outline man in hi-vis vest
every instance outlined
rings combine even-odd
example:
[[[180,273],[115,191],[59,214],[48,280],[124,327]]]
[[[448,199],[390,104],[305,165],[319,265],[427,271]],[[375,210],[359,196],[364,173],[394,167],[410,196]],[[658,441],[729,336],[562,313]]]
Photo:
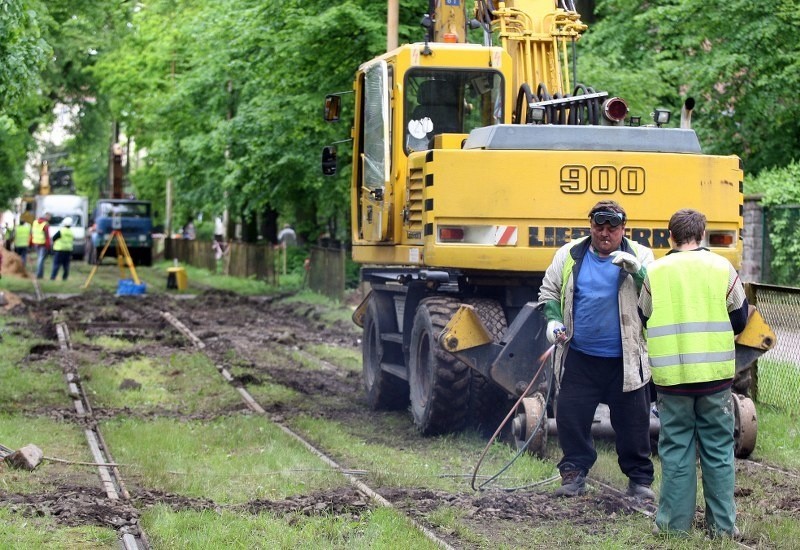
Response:
[[[14,251],[19,255],[24,268],[26,263],[28,247],[31,234],[31,226],[24,221],[26,220],[20,220],[20,221],[16,228],[14,239]]]
[[[61,227],[57,233],[53,235],[53,246],[54,258],[52,271],[50,279],[55,281],[60,267],[63,267],[63,271],[62,280],[67,281],[69,273],[70,262],[73,250],[74,240],[74,235],[72,229],[73,221],[71,217],[65,217],[61,223]]]
[[[668,227],[673,248],[666,256],[650,264],[639,301],[640,315],[645,323],[652,377],[658,393],[657,402],[660,419],[659,453],[662,465],[662,480],[654,532],[669,535],[687,535],[695,516],[697,484],[696,455],[700,457],[707,530],[711,536],[739,537],[735,523],[734,414],[731,399],[731,387],[735,372],[734,335],[744,330],[748,315],[748,305],[742,283],[729,261],[701,246],[705,232],[706,218],[702,213],[687,209],[676,212],[670,220]]]
[[[49,222],[51,215],[48,211],[32,223],[29,244],[29,249],[34,248],[37,253],[37,266],[36,275],[38,279],[43,278],[44,272],[44,267],[46,256],[50,247]]]

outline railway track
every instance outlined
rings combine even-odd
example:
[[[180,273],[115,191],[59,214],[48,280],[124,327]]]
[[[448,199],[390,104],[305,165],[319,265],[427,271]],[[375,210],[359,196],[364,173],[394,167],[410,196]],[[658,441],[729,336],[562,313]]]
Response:
[[[299,442],[324,462],[329,469],[338,471],[353,487],[373,500],[377,506],[393,506],[407,516],[426,537],[438,546],[448,548],[452,544],[403,509],[397,508],[398,496],[396,492],[383,493],[381,488],[374,488],[363,478],[370,472],[351,469],[330,457],[330,453],[314,444],[276,417],[269,404],[259,403],[248,390],[248,380],[240,364],[231,364],[227,352],[240,346],[247,349],[259,348],[286,361],[297,354],[302,360],[315,361],[319,370],[319,386],[315,389],[324,394],[332,394],[344,383],[353,384],[360,393],[360,376],[354,382],[352,374],[334,362],[320,360],[318,356],[308,351],[308,344],[328,344],[355,345],[353,334],[326,331],[312,308],[297,308],[291,312],[279,308],[266,317],[263,310],[272,306],[268,300],[238,298],[223,293],[196,300],[114,299],[114,308],[102,313],[74,311],[69,314],[71,326],[92,337],[107,335],[135,341],[142,339],[167,339],[175,346],[187,345],[206,355],[224,380],[237,392],[247,408],[255,414],[264,415],[282,431]],[[92,451],[96,461],[105,472],[101,476],[102,484],[113,488],[119,500],[125,500],[125,481],[114,481],[114,461],[101,436],[97,438],[98,455]],[[53,314],[61,351],[67,358],[70,354],[69,328],[65,322],[58,320],[65,315]],[[797,479],[797,473],[755,461],[744,461],[748,468]],[[619,501],[625,500],[624,495],[602,479],[590,479],[600,493],[616,495]],[[627,503],[627,507],[651,518],[655,508]],[[73,368],[66,359],[62,365],[68,384],[76,382],[77,371],[71,377],[67,374]],[[143,541],[129,542],[125,549],[147,548],[146,535]],[[94,412],[85,398],[78,398],[84,411]],[[259,359],[242,354],[240,361],[257,363]],[[267,319],[276,315],[281,319],[278,327]],[[219,318],[220,312],[235,309],[235,314]],[[137,536],[134,532],[119,532],[124,545],[126,535]],[[299,367],[298,363],[285,370],[291,372]],[[291,382],[276,376],[276,383]],[[75,389],[69,386],[71,394],[80,395]],[[112,478],[109,482],[102,477],[107,474]],[[745,543],[739,543],[740,547],[749,548]],[[65,301],[65,310],[71,306]]]
[[[53,311],[53,317],[60,350],[60,361],[68,392],[72,400],[76,415],[84,427],[84,434],[98,472],[105,495],[112,502],[124,501],[130,505],[124,508],[125,518],[120,520],[117,529],[120,542],[125,550],[149,550],[151,546],[146,534],[139,524],[138,512],[131,502],[131,497],[125,485],[124,480],[95,418],[91,403],[82,383],[76,364],[72,357],[72,344],[67,323],[61,320],[59,311]]]

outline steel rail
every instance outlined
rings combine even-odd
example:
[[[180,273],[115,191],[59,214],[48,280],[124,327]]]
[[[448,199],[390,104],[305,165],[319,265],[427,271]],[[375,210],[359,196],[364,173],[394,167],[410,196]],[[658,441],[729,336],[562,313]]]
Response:
[[[383,507],[397,509],[391,502],[353,475],[351,470],[343,467],[300,435],[284,424],[271,418],[269,420],[285,433],[300,443],[316,456],[333,469],[337,471],[347,479],[352,485]],[[162,316],[177,330],[186,336],[197,349],[205,350],[207,345],[185,325],[169,312],[161,312]],[[452,546],[438,536],[432,531],[410,516],[404,514],[405,518],[428,539],[440,547],[449,550],[456,550]],[[266,411],[252,396],[246,389],[240,386],[234,386],[242,397],[249,409],[259,414],[265,415]],[[216,365],[217,369],[229,384],[234,382],[234,378],[224,366]]]
[[[103,487],[109,500],[117,501],[122,500],[130,502],[130,494],[126,488],[122,476],[116,463],[94,417],[90,402],[80,380],[76,365],[71,356],[72,346],[67,323],[58,320],[59,311],[52,312],[61,354],[61,364],[68,390],[77,414],[87,422],[89,427],[84,430],[86,440],[98,469],[98,473]],[[122,544],[125,550],[150,550],[151,545],[136,516],[137,533],[131,533],[129,526],[122,526],[117,529]]]

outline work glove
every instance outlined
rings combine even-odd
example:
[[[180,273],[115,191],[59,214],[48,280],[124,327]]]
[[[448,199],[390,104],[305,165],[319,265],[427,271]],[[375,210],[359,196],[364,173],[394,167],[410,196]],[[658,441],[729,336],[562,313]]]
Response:
[[[552,344],[563,343],[566,339],[566,329],[562,322],[557,320],[550,320],[547,325],[546,334],[548,341]]]
[[[612,259],[612,263],[620,267],[630,274],[637,274],[642,268],[641,262],[633,255],[627,252],[617,251],[611,253]]]

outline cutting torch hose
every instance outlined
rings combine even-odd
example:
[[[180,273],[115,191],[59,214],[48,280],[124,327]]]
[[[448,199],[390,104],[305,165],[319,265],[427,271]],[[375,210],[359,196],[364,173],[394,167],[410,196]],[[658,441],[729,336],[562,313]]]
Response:
[[[552,356],[557,344],[553,344],[546,350],[541,355],[538,359],[539,366],[536,372],[527,386],[489,440],[483,450],[475,466],[471,480],[471,488],[476,491],[481,490],[508,469],[527,448],[529,443],[541,428],[546,414],[546,402],[542,415],[536,428],[520,450],[504,467],[495,474],[487,479],[477,487],[475,484],[481,464],[491,446],[507,423],[514,415],[517,409],[532,388],[542,371],[545,365]],[[549,397],[550,391],[547,392]]]

